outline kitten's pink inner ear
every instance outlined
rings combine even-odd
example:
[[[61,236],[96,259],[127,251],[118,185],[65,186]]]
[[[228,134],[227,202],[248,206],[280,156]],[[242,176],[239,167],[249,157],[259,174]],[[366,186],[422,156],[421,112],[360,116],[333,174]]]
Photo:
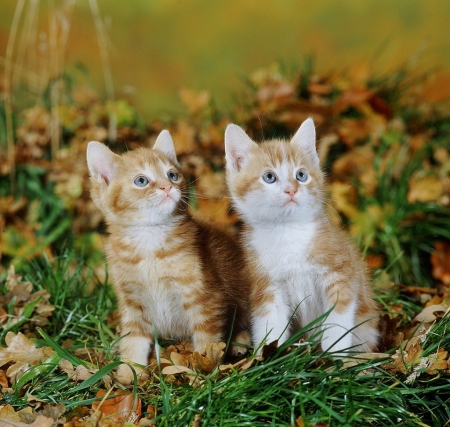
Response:
[[[225,147],[227,166],[230,162],[234,169],[239,172],[240,171],[245,160],[249,155],[253,147],[257,144],[252,141],[242,128],[233,124],[227,126],[225,133]]]
[[[101,177],[108,186],[114,176],[115,170],[116,169],[115,158],[119,157],[111,151],[108,147],[101,143],[96,141],[92,141],[88,144],[87,153],[87,160],[89,169],[91,176]]]
[[[297,145],[300,148],[311,157],[311,159],[318,163],[319,161],[316,149],[316,134],[314,122],[310,117],[303,122],[291,141],[291,144]]]
[[[244,160],[244,156],[242,152],[239,151],[239,149],[232,149],[230,155],[232,163],[233,166],[235,170],[239,172],[241,169],[242,164]]]
[[[167,130],[162,130],[158,136],[153,147],[153,149],[157,150],[161,152],[171,160],[174,164],[179,165],[176,155],[176,153],[174,145],[173,140],[169,131]]]

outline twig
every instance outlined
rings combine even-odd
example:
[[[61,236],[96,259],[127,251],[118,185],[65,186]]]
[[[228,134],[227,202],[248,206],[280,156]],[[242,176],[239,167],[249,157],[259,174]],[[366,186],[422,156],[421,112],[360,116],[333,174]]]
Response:
[[[4,80],[5,98],[5,109],[6,129],[8,160],[10,168],[11,191],[13,195],[15,192],[15,181],[16,177],[15,170],[15,158],[14,135],[12,111],[12,93],[11,80],[12,58],[14,46],[20,19],[21,17],[25,0],[18,0],[15,10],[7,45]]]
[[[96,28],[99,47],[104,77],[106,94],[108,100],[111,106],[109,113],[109,120],[108,137],[109,141],[115,141],[117,137],[116,127],[117,123],[116,113],[113,111],[114,91],[113,79],[109,62],[107,43],[106,33],[100,13],[97,0],[89,0],[91,10]]]

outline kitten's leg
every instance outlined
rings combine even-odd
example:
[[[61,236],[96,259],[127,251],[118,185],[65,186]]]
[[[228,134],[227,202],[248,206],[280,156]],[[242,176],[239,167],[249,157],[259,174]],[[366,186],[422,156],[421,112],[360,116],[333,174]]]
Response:
[[[223,339],[223,316],[221,310],[218,310],[219,315],[212,317],[206,317],[199,314],[195,317],[195,322],[193,326],[193,332],[192,337],[194,350],[202,354],[205,350],[208,344],[221,342]]]
[[[248,351],[247,347],[245,346],[250,346],[251,344],[251,336],[249,332],[250,331],[244,330],[232,337],[232,341],[242,345],[231,345],[230,348],[229,353],[233,356],[240,356],[245,355]]]
[[[264,295],[259,294],[257,299],[253,296],[253,302],[252,327],[253,343],[259,354],[262,348],[261,344],[270,343],[277,340],[280,345],[287,340],[289,333],[290,312],[289,307],[283,300],[280,291],[274,289],[265,291]]]
[[[327,351],[334,352],[344,350],[353,346],[354,335],[353,329],[355,325],[355,312],[356,304],[354,300],[348,302],[342,303],[338,301],[322,326],[323,333],[321,345],[323,351]]]
[[[353,344],[359,345],[355,350],[366,352],[370,352],[374,350],[378,343],[379,336],[379,332],[376,326],[377,324],[377,319],[373,318],[359,318],[357,315],[356,319],[355,324],[358,325],[355,330]]]
[[[148,355],[153,341],[152,328],[150,324],[144,320],[142,315],[139,320],[128,318],[131,316],[125,316],[122,320],[122,338],[120,342],[120,355],[123,362],[145,366],[148,364]],[[133,373],[130,367],[126,363],[119,366],[116,375],[116,379],[124,385],[132,383],[134,379]],[[144,369],[139,366],[133,366],[138,377],[142,379],[146,377]]]

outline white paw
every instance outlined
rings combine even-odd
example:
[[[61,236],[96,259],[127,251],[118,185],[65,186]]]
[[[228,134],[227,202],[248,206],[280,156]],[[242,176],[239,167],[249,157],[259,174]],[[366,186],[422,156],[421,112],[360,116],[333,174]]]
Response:
[[[112,376],[123,385],[131,385],[134,381],[134,376],[133,372],[131,368],[128,364],[121,364],[118,368],[116,373]],[[144,369],[134,366],[133,367],[137,376],[138,381],[144,380],[148,378],[148,374],[146,373]]]

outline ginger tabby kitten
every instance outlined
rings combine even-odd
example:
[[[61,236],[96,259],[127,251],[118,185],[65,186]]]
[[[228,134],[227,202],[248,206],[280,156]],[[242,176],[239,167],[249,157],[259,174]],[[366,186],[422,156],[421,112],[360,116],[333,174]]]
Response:
[[[320,328],[322,349],[337,352],[349,348],[360,351],[370,351],[377,345],[377,308],[373,299],[365,266],[360,255],[343,231],[331,223],[324,209],[324,180],[315,146],[315,128],[312,119],[306,119],[290,142],[281,140],[274,140],[257,144],[250,139],[240,127],[232,124],[227,127],[225,135],[225,146],[227,166],[227,182],[234,205],[244,223],[242,238],[245,248],[247,261],[252,270],[251,309],[252,335],[254,346],[279,339],[279,343],[286,341],[290,334],[332,310]]]
[[[177,160],[172,139],[168,131],[161,131],[152,149],[140,148],[117,156],[100,142],[90,142],[87,151],[87,158],[91,179],[91,197],[104,215],[109,233],[105,252],[121,315],[121,329],[120,354],[123,361],[146,366],[156,330],[157,337],[164,338],[191,339],[196,351],[203,353],[207,344],[225,341],[233,329],[233,340],[245,343],[248,315],[243,255],[235,241],[222,231],[193,217],[188,208],[187,195],[188,187]],[[133,373],[127,364],[119,365],[116,377],[123,385],[133,381]],[[134,366],[139,375],[145,377],[142,367]],[[236,346],[235,351],[243,350]]]

